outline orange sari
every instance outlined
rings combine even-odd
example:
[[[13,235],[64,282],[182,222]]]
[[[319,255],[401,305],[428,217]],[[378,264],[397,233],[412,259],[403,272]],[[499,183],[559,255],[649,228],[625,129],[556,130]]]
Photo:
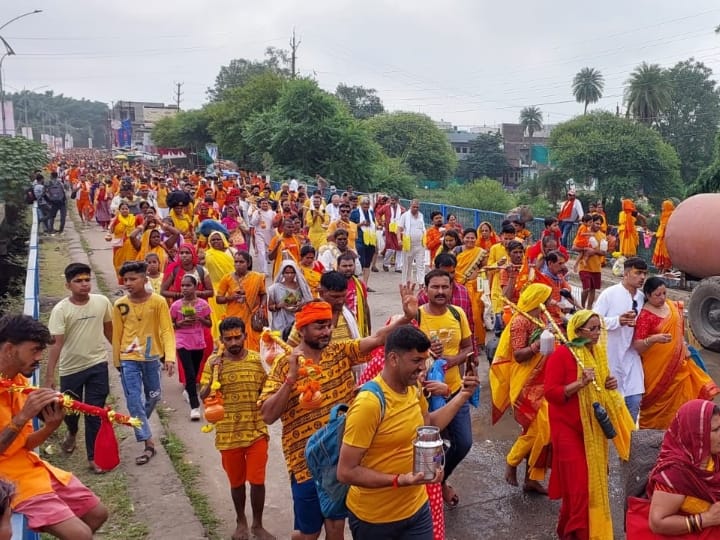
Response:
[[[672,267],[672,263],[665,242],[665,233],[667,224],[674,209],[673,201],[665,200],[662,204],[662,209],[659,226],[656,232],[656,243],[652,259],[653,263],[659,271],[669,271]]]
[[[466,280],[465,275],[475,261],[482,250],[481,248],[476,247],[469,250],[463,249],[457,256],[457,263],[455,273],[455,280],[466,287],[471,302],[474,327],[471,329],[473,333],[473,338],[478,346],[484,347],[486,338],[486,330],[484,322],[484,314],[485,306],[482,299],[483,291],[478,286],[477,279]]]
[[[640,422],[640,429],[667,429],[681,406],[688,401],[695,399],[703,399],[712,400],[720,391],[708,374],[701,370],[689,356],[684,340],[684,317],[676,302],[666,301],[671,313],[663,320],[646,310],[641,310],[636,323],[635,340],[661,333],[670,333],[673,339],[668,343],[654,343],[641,357],[642,359],[646,390],[641,403]]]
[[[215,292],[219,296],[233,296],[241,290],[245,292],[245,302],[238,302],[234,300],[224,305],[226,309],[225,317],[239,317],[244,321],[246,328],[246,347],[250,350],[259,351],[259,342],[260,333],[253,330],[251,324],[252,314],[259,309],[262,298],[266,293],[264,274],[252,271],[248,271],[244,276],[240,277],[234,272],[226,274],[220,281]]]

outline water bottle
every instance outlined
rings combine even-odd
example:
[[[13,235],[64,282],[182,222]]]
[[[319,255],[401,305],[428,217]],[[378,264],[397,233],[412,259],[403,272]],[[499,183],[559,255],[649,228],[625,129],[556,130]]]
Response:
[[[555,345],[555,337],[549,328],[545,328],[540,337],[540,347],[539,351],[542,355],[546,356],[550,354],[554,351]]]
[[[593,403],[594,412],[595,416],[603,431],[603,432],[607,439],[612,439],[616,436],[616,432],[607,412],[603,406],[598,402]]]

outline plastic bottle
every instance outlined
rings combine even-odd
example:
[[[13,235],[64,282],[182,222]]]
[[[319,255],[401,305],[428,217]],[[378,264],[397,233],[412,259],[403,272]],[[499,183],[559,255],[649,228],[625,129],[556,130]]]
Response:
[[[603,431],[607,439],[612,439],[616,436],[616,432],[607,412],[603,406],[598,402],[593,403],[594,412],[595,416]]]
[[[540,337],[540,348],[539,350],[542,355],[549,355],[554,351],[555,347],[555,339],[554,335],[549,328],[545,328]]]

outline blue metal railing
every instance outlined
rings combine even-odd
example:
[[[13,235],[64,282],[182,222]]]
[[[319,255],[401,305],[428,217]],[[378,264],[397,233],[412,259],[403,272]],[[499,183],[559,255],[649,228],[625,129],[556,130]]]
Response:
[[[24,298],[24,314],[38,319],[40,314],[39,305],[39,253],[38,249],[39,225],[37,202],[32,206],[32,225],[30,235]],[[24,515],[13,513],[12,518],[12,540],[39,540],[40,534],[28,530]],[[39,370],[36,370],[32,378],[32,384],[39,385]],[[38,421],[34,419],[34,425]],[[38,425],[33,426],[38,429]]]

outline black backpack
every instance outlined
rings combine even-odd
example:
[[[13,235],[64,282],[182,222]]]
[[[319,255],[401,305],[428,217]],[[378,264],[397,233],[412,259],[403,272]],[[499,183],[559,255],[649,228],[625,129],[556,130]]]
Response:
[[[25,194],[25,202],[28,204],[33,204],[37,199],[35,195],[34,188],[35,187],[31,185],[30,187],[26,189]]]
[[[48,200],[52,203],[62,203],[66,198],[65,191],[63,186],[58,180],[54,180],[47,186],[46,191],[46,195]]]

